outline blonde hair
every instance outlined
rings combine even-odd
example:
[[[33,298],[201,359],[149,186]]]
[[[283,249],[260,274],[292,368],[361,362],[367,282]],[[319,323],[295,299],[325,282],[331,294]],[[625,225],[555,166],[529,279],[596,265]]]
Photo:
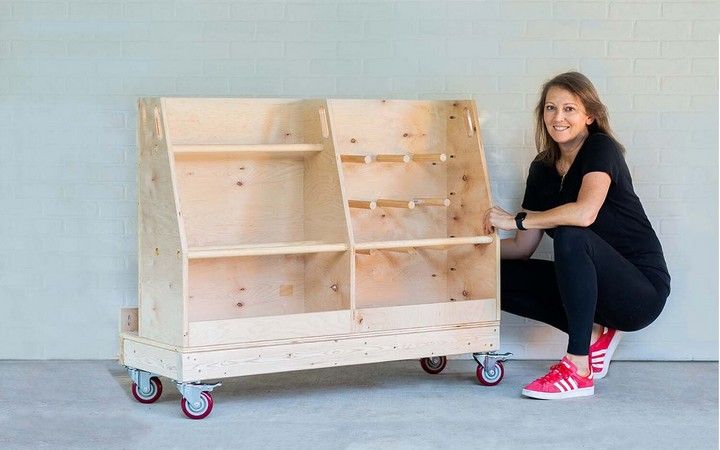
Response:
[[[538,159],[549,164],[553,164],[559,159],[560,151],[558,144],[552,139],[544,123],[544,107],[547,94],[551,87],[558,87],[566,90],[577,96],[581,101],[586,111],[586,114],[594,119],[588,127],[589,133],[598,132],[606,134],[613,140],[623,154],[625,150],[613,135],[611,130],[606,106],[602,103],[592,82],[584,75],[578,72],[567,72],[555,76],[544,84],[541,95],[536,107],[535,140],[536,148],[539,154]]]

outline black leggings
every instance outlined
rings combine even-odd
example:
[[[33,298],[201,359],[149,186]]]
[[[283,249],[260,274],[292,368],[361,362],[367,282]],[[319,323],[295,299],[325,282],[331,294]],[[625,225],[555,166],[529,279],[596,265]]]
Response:
[[[588,355],[593,322],[622,331],[634,331],[644,328],[656,319],[662,310],[669,292],[669,285],[652,268],[638,267],[623,257],[609,244],[588,228],[564,226],[554,229],[553,241],[555,261],[535,260],[501,260],[501,310],[546,323],[569,334],[568,353],[576,355]]]

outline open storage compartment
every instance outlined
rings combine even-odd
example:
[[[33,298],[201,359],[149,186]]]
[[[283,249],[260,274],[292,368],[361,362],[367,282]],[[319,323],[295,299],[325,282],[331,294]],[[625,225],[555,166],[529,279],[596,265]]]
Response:
[[[497,250],[492,236],[482,236],[482,213],[491,206],[487,177],[472,102],[467,101],[329,100],[336,151],[341,154],[343,181],[349,201],[356,262],[356,319],[361,329],[366,331],[450,325],[470,322],[498,320],[499,306],[497,299]]]

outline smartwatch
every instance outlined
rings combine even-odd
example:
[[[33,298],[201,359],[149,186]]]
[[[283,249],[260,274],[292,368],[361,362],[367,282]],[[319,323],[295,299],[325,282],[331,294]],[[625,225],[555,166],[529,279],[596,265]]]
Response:
[[[528,212],[522,211],[515,216],[515,222],[518,230],[527,230],[523,225],[523,221],[526,217]]]

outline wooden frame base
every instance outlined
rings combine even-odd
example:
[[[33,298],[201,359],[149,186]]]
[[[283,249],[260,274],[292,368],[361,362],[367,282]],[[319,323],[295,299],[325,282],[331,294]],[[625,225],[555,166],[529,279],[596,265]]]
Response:
[[[499,322],[430,329],[412,330],[405,332],[355,334],[312,339],[265,342],[242,346],[214,346],[190,348],[172,347],[142,338],[132,331],[120,334],[120,363],[129,367],[137,368],[170,378],[179,382],[190,382],[239,376],[378,362],[490,351],[497,351],[499,343]]]

